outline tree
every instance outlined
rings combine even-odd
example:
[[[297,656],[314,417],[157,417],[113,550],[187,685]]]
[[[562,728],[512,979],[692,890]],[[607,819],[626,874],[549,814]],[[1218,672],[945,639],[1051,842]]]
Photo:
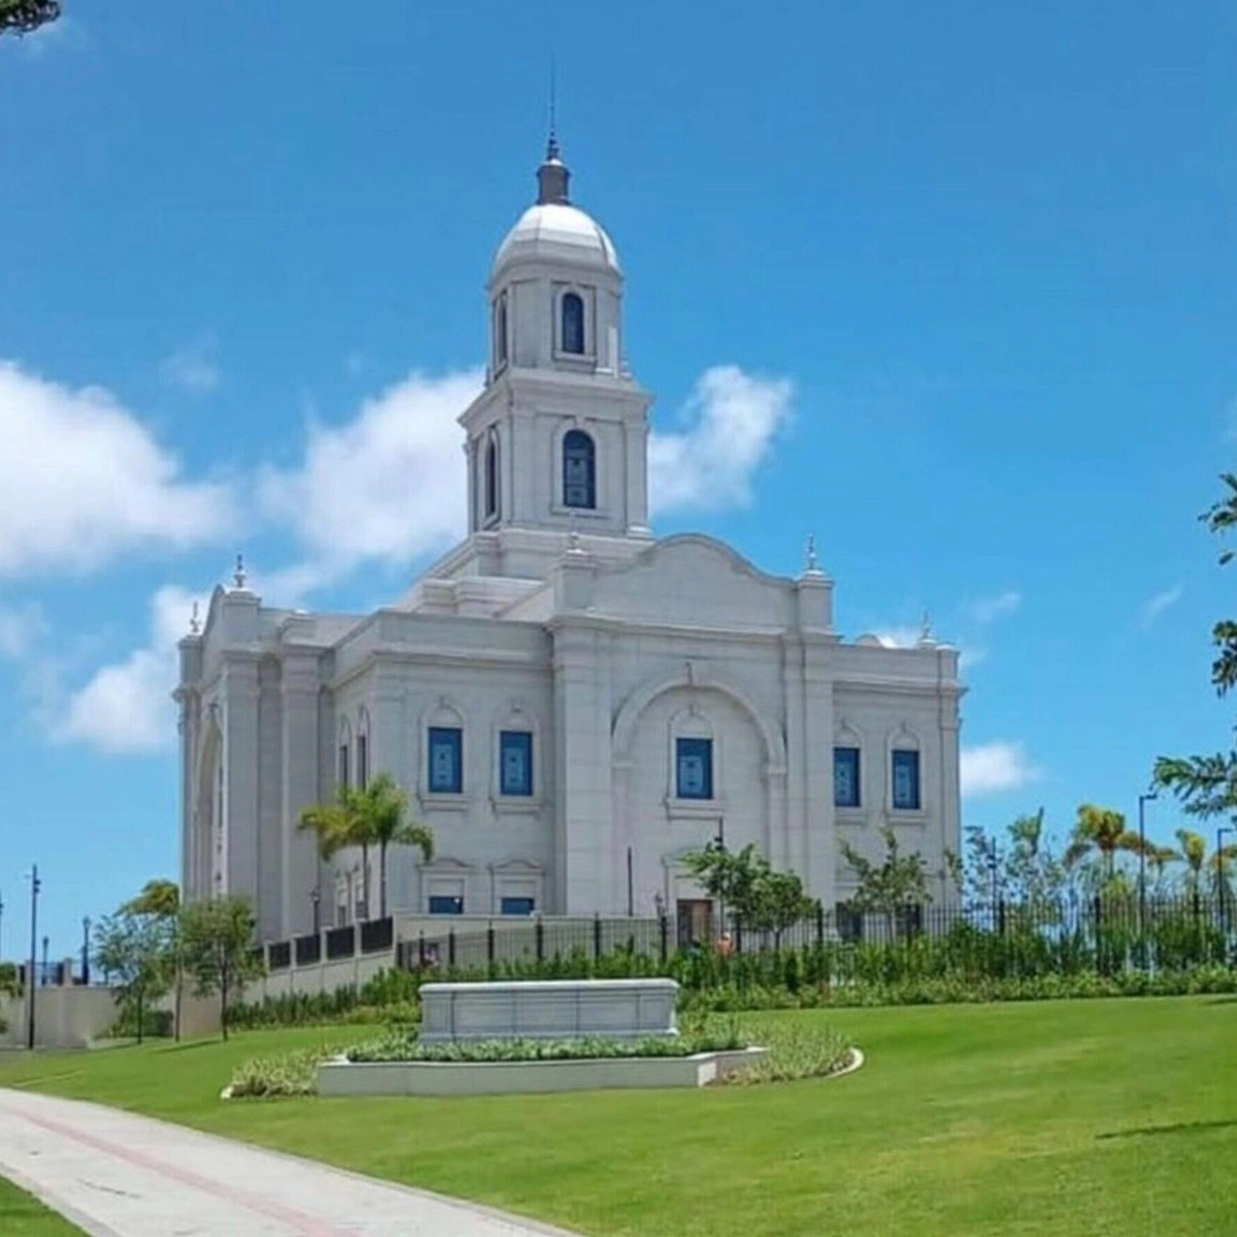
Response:
[[[21,34],[29,33],[60,17],[61,7],[58,0],[0,0],[0,35],[10,32]]]
[[[1075,826],[1071,834],[1071,839],[1063,858],[1065,869],[1072,869],[1094,856],[1099,858],[1102,881],[1105,886],[1111,885],[1116,876],[1116,856],[1120,851],[1137,853],[1142,846],[1138,833],[1126,829],[1124,816],[1114,810],[1090,804],[1079,805]]]
[[[122,905],[121,913],[150,917],[165,927],[167,935],[168,962],[171,971],[174,1006],[173,1013],[173,1030],[176,1041],[180,1038],[183,972],[180,954],[180,935],[179,926],[180,894],[178,885],[173,881],[163,878],[152,878],[146,882],[139,894]]]
[[[379,773],[362,789],[338,785],[334,802],[310,806],[301,813],[299,827],[316,835],[320,857],[327,860],[346,847],[359,847],[362,855],[363,894],[367,915],[370,907],[368,855],[372,846],[379,849],[380,917],[385,919],[387,911],[387,855],[391,845],[412,845],[419,848],[426,862],[433,856],[433,835],[429,828],[406,819],[407,795],[390,774]]]
[[[767,861],[750,842],[740,851],[729,851],[722,842],[713,839],[702,849],[683,855],[683,862],[690,873],[697,879],[708,896],[736,914],[745,922],[750,921],[756,905],[758,887],[763,876],[769,869]]]
[[[783,932],[813,913],[817,903],[808,896],[797,873],[786,871],[779,872],[766,867],[757,880],[754,904],[749,910],[748,922],[753,930],[774,933],[774,949],[780,949]]]
[[[892,938],[896,913],[907,906],[927,904],[932,900],[927,885],[927,862],[918,852],[902,855],[893,827],[884,824],[880,832],[885,845],[885,856],[879,864],[873,863],[843,839],[840,844],[843,855],[856,875],[856,890],[848,901],[855,910],[886,914]]]
[[[247,899],[232,896],[187,904],[180,915],[181,952],[185,972],[194,978],[197,995],[204,997],[219,993],[221,1025],[224,1040],[228,1039],[227,1016],[229,994],[240,991],[246,981],[262,974],[262,963],[253,950],[255,921]]]
[[[379,850],[380,918],[385,918],[387,913],[387,852],[390,845],[409,845],[419,848],[424,863],[432,859],[434,847],[433,833],[429,828],[406,819],[407,795],[389,774],[383,773],[376,776],[360,795],[359,807],[362,832]]]
[[[1186,890],[1191,895],[1202,892],[1205,872],[1211,871],[1213,884],[1218,894],[1224,893],[1221,882],[1226,865],[1237,860],[1237,845],[1229,844],[1209,854],[1206,839],[1200,834],[1192,830],[1178,829],[1176,835],[1180,848],[1179,858],[1186,863]]]
[[[1169,790],[1181,802],[1187,814],[1201,818],[1224,816],[1237,819],[1237,750],[1184,757],[1157,757],[1151,778],[1156,786]],[[1219,697],[1224,697],[1237,681],[1237,621],[1221,620],[1213,626],[1212,641],[1217,651],[1211,670],[1211,681]],[[1220,477],[1228,492],[1199,517],[1213,533],[1223,534],[1237,526],[1237,475],[1229,473]],[[1219,554],[1219,563],[1223,567],[1232,561],[1235,551],[1227,547]]]
[[[134,913],[123,908],[115,914],[106,917],[95,930],[95,963],[110,977],[117,993],[122,1012],[134,1021],[138,1043],[143,1041],[145,1015],[151,1001],[163,995],[171,985],[173,973],[169,946],[170,928],[167,922],[154,916]]]
[[[328,861],[340,851],[352,846],[359,846],[362,854],[362,876],[363,898],[368,915],[369,897],[369,878],[368,861],[369,839],[366,835],[360,809],[360,791],[340,782],[337,786],[334,801],[307,807],[300,814],[297,828],[315,834],[320,859]]]

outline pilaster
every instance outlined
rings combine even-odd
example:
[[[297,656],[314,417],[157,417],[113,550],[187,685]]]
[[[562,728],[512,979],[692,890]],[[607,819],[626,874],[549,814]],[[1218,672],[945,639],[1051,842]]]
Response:
[[[314,838],[297,828],[302,810],[318,801],[319,773],[318,767],[320,684],[316,655],[295,653],[281,659],[280,701],[282,710],[281,865],[281,930],[283,937],[313,931],[313,891],[317,890],[321,905],[330,905],[330,892],[323,890]]]
[[[222,673],[225,796],[223,806],[223,827],[225,887],[217,892],[247,897],[257,907],[258,891],[259,764],[259,680],[257,658],[231,654],[225,658]]]

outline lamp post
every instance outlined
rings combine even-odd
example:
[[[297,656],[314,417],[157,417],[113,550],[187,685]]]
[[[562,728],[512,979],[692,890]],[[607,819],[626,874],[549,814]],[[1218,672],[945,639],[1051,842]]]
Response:
[[[1157,791],[1151,790],[1138,796],[1139,842],[1139,927],[1140,949],[1143,953],[1145,962],[1145,938],[1146,892],[1145,884],[1146,864],[1145,806],[1147,802],[1156,800],[1158,796]]]
[[[90,981],[89,964],[89,946],[91,923],[91,918],[87,916],[82,919],[83,932],[82,953],[82,986],[88,986]]]
[[[312,888],[309,893],[309,897],[311,902],[313,931],[315,935],[320,934],[320,891],[316,888]]]
[[[31,885],[31,926],[29,971],[27,987],[28,1013],[28,1048],[33,1051],[35,1043],[35,1007],[36,1003],[35,978],[37,938],[37,903],[41,885],[36,864],[32,866],[30,875]]]
[[[3,928],[3,914],[5,907],[2,895],[0,892],[0,959],[3,959],[3,938],[2,934]]]

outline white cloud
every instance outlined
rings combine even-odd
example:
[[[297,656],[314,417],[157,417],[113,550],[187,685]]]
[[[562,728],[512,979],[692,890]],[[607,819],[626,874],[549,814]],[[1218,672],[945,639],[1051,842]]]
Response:
[[[1151,627],[1161,615],[1179,601],[1183,597],[1184,589],[1182,583],[1178,583],[1156,594],[1143,604],[1140,611],[1140,619],[1143,627]]]
[[[193,394],[205,394],[217,388],[221,379],[221,372],[214,357],[215,347],[213,337],[205,336],[169,355],[160,364],[160,372],[165,382]]]
[[[150,637],[147,645],[132,652],[124,661],[101,667],[81,689],[72,694],[52,726],[53,736],[62,741],[80,741],[109,754],[136,754],[161,750],[173,744],[176,734],[175,706],[171,698],[177,679],[177,643],[187,632],[195,600],[203,612],[208,598],[176,586],[164,586],[155,594],[150,603]]]
[[[123,551],[150,544],[182,549],[216,540],[232,523],[231,495],[224,485],[182,479],[178,461],[155,440],[151,433],[107,392],[95,386],[73,390],[22,371],[16,364],[0,362],[0,493],[0,575],[95,568]]]
[[[25,604],[18,606],[0,606],[0,658],[8,660],[19,660],[28,652],[45,632],[46,624],[42,609],[34,604]]]
[[[1020,788],[1038,777],[1038,772],[1027,760],[1021,744],[1002,741],[960,748],[960,777],[962,797],[975,798]]]
[[[259,500],[267,515],[293,528],[314,562],[295,569],[303,579],[320,584],[369,559],[399,565],[417,556],[449,546],[464,531],[466,515],[466,470],[457,418],[481,388],[480,372],[469,371],[432,379],[416,373],[365,403],[354,420],[336,427],[311,424],[303,462],[293,470],[267,469],[259,480]]]
[[[1009,589],[997,594],[976,599],[966,607],[968,614],[978,623],[986,625],[1001,617],[1014,613],[1021,606],[1022,594],[1015,590]]]
[[[793,385],[789,379],[769,379],[747,374],[735,365],[711,367],[702,375],[677,419],[686,427],[676,432],[651,432],[648,449],[650,506],[656,515],[672,509],[714,510],[730,506],[742,506],[750,502],[753,476],[770,453],[777,434],[790,422]]]

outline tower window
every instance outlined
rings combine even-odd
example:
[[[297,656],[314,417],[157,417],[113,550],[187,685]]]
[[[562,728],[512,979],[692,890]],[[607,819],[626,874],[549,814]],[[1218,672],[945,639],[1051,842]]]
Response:
[[[498,449],[496,440],[492,434],[487,441],[484,458],[484,503],[485,515],[487,519],[497,515],[499,505],[498,482]]]
[[[713,799],[713,765],[712,740],[705,738],[679,737],[676,741],[676,794],[679,799]]]
[[[834,765],[834,806],[846,808],[857,808],[861,806],[860,789],[860,748],[838,746],[833,749]]]
[[[563,295],[561,302],[561,344],[563,352],[578,355],[585,354],[584,302],[580,295],[574,292],[568,292]]]
[[[458,794],[462,792],[462,730],[456,727],[430,727],[428,738],[429,760],[428,775],[428,785],[430,793]]]
[[[494,316],[494,348],[495,366],[500,367],[508,361],[508,322],[507,301],[505,293],[496,301]]]
[[[583,431],[574,428],[564,436],[562,445],[563,459],[563,505],[567,507],[590,509],[596,508],[596,451],[593,439]]]

